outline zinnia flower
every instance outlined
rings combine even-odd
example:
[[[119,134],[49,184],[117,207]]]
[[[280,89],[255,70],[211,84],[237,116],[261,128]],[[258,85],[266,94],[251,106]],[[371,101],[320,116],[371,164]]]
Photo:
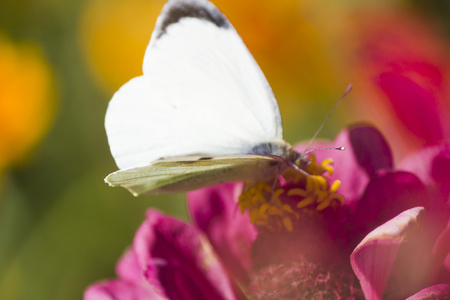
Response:
[[[358,125],[343,131],[331,145],[346,146],[347,151],[316,151],[307,168],[309,176],[288,170],[277,181],[261,182],[247,185],[228,183],[192,192],[188,196],[188,209],[192,218],[193,225],[149,209],[146,219],[136,234],[133,245],[124,255],[117,266],[118,279],[94,284],[86,290],[85,299],[316,299],[406,299],[439,299],[450,294],[450,275],[449,271],[450,233],[448,200],[449,180],[443,168],[450,163],[449,145],[424,150],[403,164],[404,171],[394,169],[388,144],[376,129],[367,125]],[[334,156],[334,169],[331,160],[327,156]],[[421,172],[417,177],[413,172]]]
[[[448,104],[449,95],[448,84],[450,79],[448,53],[447,45],[443,42],[445,37],[423,17],[405,11],[371,10],[366,8],[358,11],[351,19],[353,25],[349,34],[352,36],[350,65],[356,67],[349,70],[354,73],[352,82],[359,87],[360,95],[356,89],[359,101],[355,102],[359,116],[374,123],[386,134],[395,150],[397,157],[401,157],[425,146],[436,144],[450,137],[448,120],[450,115]]]

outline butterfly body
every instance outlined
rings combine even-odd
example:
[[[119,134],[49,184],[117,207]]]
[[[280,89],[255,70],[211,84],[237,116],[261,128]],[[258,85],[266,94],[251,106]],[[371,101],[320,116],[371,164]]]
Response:
[[[268,179],[277,175],[289,164],[295,164],[301,156],[291,149],[290,145],[283,141],[281,119],[277,103],[268,83],[259,67],[233,27],[222,13],[208,0],[169,0],[158,19],[144,58],[143,75],[130,80],[115,93],[108,107],[105,123],[110,149],[120,170],[109,175],[105,181],[114,186],[122,186],[130,190],[133,194],[183,192],[226,181],[255,181]]]

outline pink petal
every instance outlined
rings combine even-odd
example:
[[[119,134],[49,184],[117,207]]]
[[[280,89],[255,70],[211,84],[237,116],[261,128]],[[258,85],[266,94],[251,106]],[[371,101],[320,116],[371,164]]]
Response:
[[[251,246],[256,237],[256,230],[249,220],[248,213],[241,214],[237,205],[237,199],[242,190],[242,184],[225,183],[220,185],[199,190],[188,193],[188,210],[192,218],[195,225],[206,234],[214,249],[228,271],[235,278],[242,284],[248,283],[248,274],[251,267]]]
[[[158,293],[149,286],[145,286],[132,282],[128,281],[116,280],[109,281],[98,283],[92,285],[85,291],[83,300],[150,300],[166,299],[168,298]]]
[[[128,249],[122,256],[117,264],[116,268],[116,272],[120,278],[125,280],[138,282],[144,280],[143,274],[143,270],[140,265],[138,261],[135,253],[133,249]]]
[[[352,267],[361,284],[366,300],[381,299],[398,251],[400,247],[410,235],[415,233],[418,227],[422,222],[424,210],[421,206],[407,210],[369,233],[354,250],[350,257]]]
[[[448,284],[440,284],[432,286],[426,288],[415,294],[407,298],[406,300],[439,300],[450,299],[450,285]]]
[[[443,133],[438,104],[433,92],[424,88],[409,78],[392,72],[387,72],[379,75],[378,84],[385,93],[389,99],[393,109],[398,117],[404,124],[409,131],[427,144],[433,144],[441,141],[443,137]]]
[[[165,215],[151,209],[147,213],[147,219],[141,226],[136,234],[133,246],[140,264],[146,268],[145,275],[149,283],[154,287],[159,282],[161,288],[170,299],[236,299],[229,279],[223,267],[218,260],[209,243],[197,228],[182,221]]]

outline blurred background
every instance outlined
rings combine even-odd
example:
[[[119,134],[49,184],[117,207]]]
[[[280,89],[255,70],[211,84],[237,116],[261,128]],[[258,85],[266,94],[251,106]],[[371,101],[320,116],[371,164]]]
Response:
[[[143,220],[146,208],[155,207],[165,212],[187,219],[183,195],[134,197],[124,189],[108,187],[103,181],[104,176],[117,169],[109,151],[103,124],[106,108],[113,93],[128,80],[141,74],[142,59],[157,17],[165,1],[159,0],[20,0],[0,0],[0,299],[80,299],[86,286],[98,280],[114,277],[115,263],[132,240],[136,229]],[[450,3],[446,0],[424,1],[419,0],[347,1],[319,0],[215,0],[215,4],[225,13],[242,37],[265,73],[278,100],[284,124],[285,139],[292,144],[311,137],[350,83],[354,84],[354,90],[337,110],[319,136],[331,139],[350,122],[369,120],[381,129],[390,142],[397,160],[425,145],[437,143],[449,137],[449,61]]]

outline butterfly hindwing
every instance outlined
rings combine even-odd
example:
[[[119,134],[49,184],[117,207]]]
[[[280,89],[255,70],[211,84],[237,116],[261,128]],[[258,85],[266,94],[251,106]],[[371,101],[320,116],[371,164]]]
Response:
[[[112,186],[121,186],[126,188],[135,196],[145,193],[153,194],[160,193],[169,193],[184,192],[205,187],[227,181],[240,181],[244,180],[255,181],[267,179],[278,174],[283,165],[283,161],[279,156],[257,155],[233,155],[229,156],[195,156],[179,157],[159,160],[147,166],[124,170],[120,170],[109,175],[105,180],[108,183]]]

